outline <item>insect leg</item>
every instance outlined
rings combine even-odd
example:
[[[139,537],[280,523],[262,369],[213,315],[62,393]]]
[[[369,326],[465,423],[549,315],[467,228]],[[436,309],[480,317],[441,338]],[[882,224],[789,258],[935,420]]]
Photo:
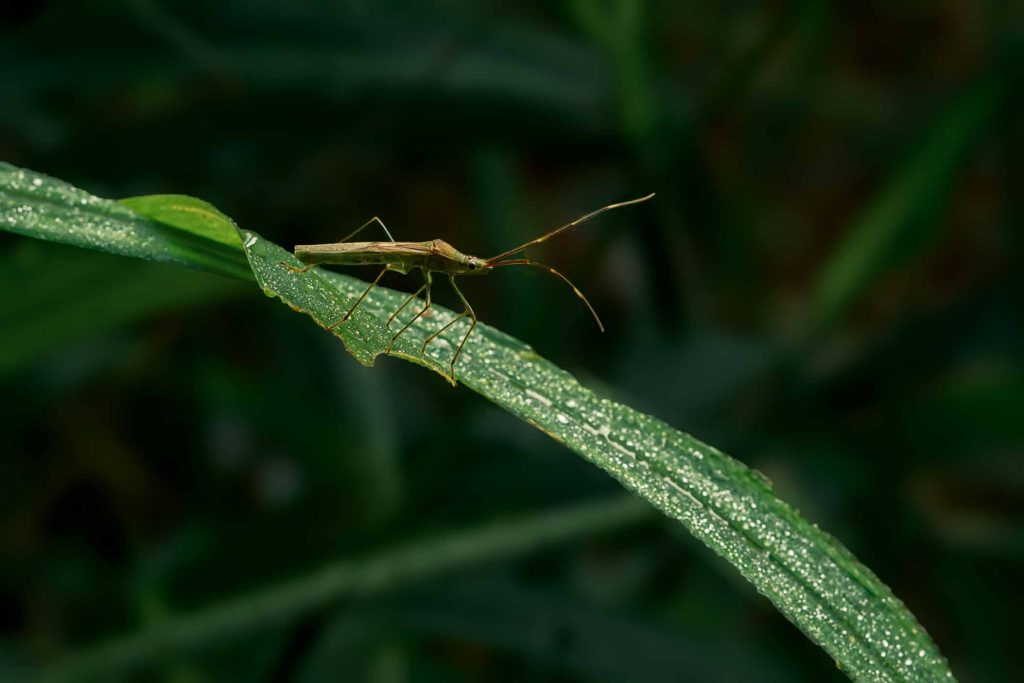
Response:
[[[425,285],[421,288],[421,292],[425,287],[426,293],[424,307],[408,322],[393,336],[389,344],[386,352],[390,352],[393,345],[398,338],[403,333],[422,316],[424,315],[431,306],[431,293],[432,277],[430,271],[423,271],[425,281]]]
[[[377,284],[384,274],[390,270],[390,266],[385,266],[374,280],[363,292],[345,314],[345,315],[327,328],[328,330],[332,330],[340,324],[348,320],[354,311],[367,295]]]
[[[450,364],[450,373],[453,380],[455,379],[454,368],[459,357],[467,340],[477,324],[478,321],[474,311],[459,289],[456,284],[454,275],[448,275],[452,286],[465,308],[463,316],[467,315],[471,318],[472,322],[469,329],[464,336],[461,341],[458,348],[453,357]]]
[[[390,327],[390,325],[394,320],[404,309],[406,307],[426,289],[429,287],[426,283],[406,299],[404,303],[393,313],[392,313],[387,322],[387,326]]]
[[[390,241],[394,242],[394,239],[380,218],[375,216],[369,220],[354,231],[342,239],[337,242],[340,244],[348,241],[353,237],[372,223],[377,222],[384,231]]]
[[[452,326],[467,315],[465,311],[454,318],[434,333],[429,336],[424,342],[421,349],[421,353],[425,353],[426,349],[430,342],[431,342],[446,330]]]

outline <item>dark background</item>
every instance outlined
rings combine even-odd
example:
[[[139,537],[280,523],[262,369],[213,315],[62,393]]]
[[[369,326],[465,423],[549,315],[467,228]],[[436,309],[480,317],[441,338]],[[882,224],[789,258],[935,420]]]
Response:
[[[780,495],[841,540],[908,604],[965,681],[1009,681],[1020,674],[1024,484],[1024,301],[1021,294],[1023,125],[1019,75],[1022,9],[1002,2],[314,2],[67,1],[5,5],[0,45],[0,157],[109,197],[168,192],[194,194],[281,245],[336,240],[372,215],[381,215],[398,240],[442,239],[487,257],[603,204],[657,191],[656,201],[603,216],[532,252],[572,277],[590,297],[609,329],[603,336],[564,286],[540,273],[509,269],[463,284],[481,319],[522,339],[601,393],[658,416],[766,472]],[[0,333],[1,662],[50,661],[100,640],[310,572],[337,557],[368,556],[411,538],[611,496],[618,485],[565,449],[476,396],[412,365],[387,358],[362,369],[323,331],[242,283],[0,235],[0,260],[8,266],[0,307],[14,323]],[[656,518],[524,557],[459,570],[417,585],[324,607],[313,615],[146,669],[146,681],[335,679],[366,680],[842,680],[833,662],[682,528]],[[843,286],[842,271],[852,263],[862,276]]]

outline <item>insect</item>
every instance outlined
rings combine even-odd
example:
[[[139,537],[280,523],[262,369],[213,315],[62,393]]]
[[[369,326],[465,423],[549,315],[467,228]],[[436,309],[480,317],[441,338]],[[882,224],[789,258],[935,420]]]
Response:
[[[542,269],[564,281],[586,306],[603,333],[604,327],[596,312],[581,291],[563,275],[550,266],[525,258],[510,258],[606,211],[646,201],[654,197],[653,193],[643,197],[606,206],[582,216],[539,237],[487,259],[462,253],[441,239],[419,242],[396,242],[381,219],[375,216],[337,243],[298,245],[294,251],[296,258],[305,264],[306,268],[296,268],[286,264],[281,265],[295,272],[306,272],[317,265],[383,265],[383,268],[342,317],[326,329],[332,329],[347,321],[369,293],[387,272],[394,271],[404,274],[418,268],[423,274],[424,284],[405,301],[387,320],[388,327],[410,303],[425,292],[424,305],[391,339],[386,352],[390,351],[396,340],[431,308],[432,273],[443,273],[447,275],[453,289],[464,308],[463,312],[428,337],[423,343],[421,352],[442,333],[467,316],[472,321],[450,361],[450,375],[454,381],[456,363],[478,320],[472,308],[456,284],[455,276],[487,274],[496,267],[523,265]],[[348,242],[351,238],[373,223],[379,224],[389,241],[365,242]]]

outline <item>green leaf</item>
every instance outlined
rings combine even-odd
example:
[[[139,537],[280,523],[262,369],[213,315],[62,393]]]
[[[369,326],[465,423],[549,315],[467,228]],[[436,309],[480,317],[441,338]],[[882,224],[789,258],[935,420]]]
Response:
[[[241,247],[237,226],[233,221],[208,202],[185,195],[161,194],[123,199],[120,203],[138,213],[169,226],[188,231],[197,236],[237,249]]]
[[[613,476],[630,490],[688,528],[701,541],[732,564],[791,621],[829,653],[852,679],[868,681],[938,681],[952,678],[946,662],[924,630],[892,592],[837,541],[801,517],[795,509],[772,495],[770,483],[761,475],[714,448],[654,418],[597,395],[520,342],[482,323],[469,339],[457,368],[459,381],[545,433]],[[326,328],[334,325],[366,285],[357,279],[317,268],[301,274],[284,267],[300,265],[291,253],[249,231],[242,231],[242,244],[260,288]],[[369,295],[350,320],[331,330],[360,362],[369,364],[388,347],[387,319],[408,296],[379,286]],[[461,320],[423,351],[423,340],[453,319],[455,313],[437,306],[401,337],[390,353],[428,367],[447,377],[449,361],[468,323]],[[66,233],[69,241],[81,238],[72,216],[62,214],[61,197],[72,197],[90,207],[86,221],[127,207],[65,190],[41,210],[31,203],[32,226],[1,216],[0,225],[58,240]],[[126,217],[109,228],[116,253],[132,253],[135,234],[149,239],[154,223]],[[37,176],[16,170],[6,175],[15,180],[16,192],[10,195],[0,175],[0,205],[12,206]],[[93,224],[87,246],[104,249],[105,232]],[[155,199],[146,209],[167,219],[174,216]],[[134,234],[118,230],[121,224],[145,226]],[[404,324],[415,313],[410,306],[394,324]],[[140,252],[157,249],[146,241],[138,245]]]
[[[118,202],[101,199],[62,181],[0,162],[0,227],[9,231],[41,239],[148,260],[170,262],[244,279],[252,277],[235,242],[227,243],[221,219],[228,220],[213,208],[216,215],[201,215],[197,209],[211,205],[190,198],[186,204],[177,195],[160,210],[156,220],[144,216]],[[155,199],[145,197],[134,200],[142,210],[155,210]],[[158,221],[161,217],[178,219],[174,226]]]
[[[882,275],[926,249],[944,224],[941,219],[965,156],[982,134],[986,132],[995,112],[999,91],[996,81],[987,80],[968,90],[941,112],[930,130],[885,187],[852,225],[821,273],[812,298],[810,317],[812,329],[818,330],[831,324]]]
[[[772,495],[770,485],[763,476],[716,449],[656,419],[594,394],[526,345],[482,323],[466,343],[457,371],[459,381],[555,439],[608,473],[670,517],[681,522],[704,543],[729,561],[793,623],[831,654],[852,679],[870,681],[948,680],[948,665],[926,633],[891,591],[837,541],[801,517],[795,509]],[[298,277],[281,264],[300,265],[288,252],[250,232],[243,232],[245,248],[262,289],[326,327],[337,320],[366,285],[345,276],[317,269]],[[357,359],[367,363],[385,348],[389,337],[383,323],[408,295],[376,287],[353,316],[356,325],[340,325],[333,330]],[[421,364],[447,376],[448,362],[464,330],[458,324],[421,354],[420,348],[425,338],[451,321],[455,314],[438,306],[433,317],[408,329],[390,353]],[[410,311],[394,323],[401,324],[415,313]]]

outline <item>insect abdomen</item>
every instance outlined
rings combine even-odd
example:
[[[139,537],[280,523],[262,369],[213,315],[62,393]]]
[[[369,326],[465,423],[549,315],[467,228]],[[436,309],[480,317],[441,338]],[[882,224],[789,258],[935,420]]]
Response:
[[[369,242],[352,243],[301,245],[296,246],[294,252],[297,259],[306,264],[361,265],[382,265],[393,264],[414,267],[429,259],[431,253],[429,243]]]

